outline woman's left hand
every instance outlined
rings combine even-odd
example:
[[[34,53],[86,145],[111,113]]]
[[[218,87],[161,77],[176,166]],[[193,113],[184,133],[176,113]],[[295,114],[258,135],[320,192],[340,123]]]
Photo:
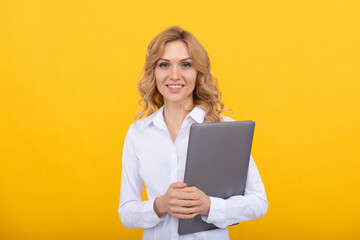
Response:
[[[201,207],[201,211],[198,213],[202,215],[207,215],[209,214],[210,206],[210,198],[202,191],[196,187],[194,186],[190,187],[186,187],[182,189],[179,189],[179,191],[182,191],[188,193],[192,193],[198,195],[201,201],[201,205],[198,207]]]

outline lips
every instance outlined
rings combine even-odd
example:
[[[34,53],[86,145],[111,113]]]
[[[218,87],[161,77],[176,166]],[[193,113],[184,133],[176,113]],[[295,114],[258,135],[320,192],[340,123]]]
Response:
[[[176,84],[172,84],[170,85],[166,85],[168,88],[173,89],[180,89],[184,87],[185,85],[178,84],[174,85]]]
[[[183,88],[184,90],[185,85],[181,84],[166,84],[167,89],[172,93],[177,93],[182,92]]]

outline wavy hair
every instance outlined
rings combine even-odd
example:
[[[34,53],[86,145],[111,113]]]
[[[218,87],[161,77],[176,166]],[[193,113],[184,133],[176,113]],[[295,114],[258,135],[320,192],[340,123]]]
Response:
[[[188,47],[189,53],[194,65],[198,72],[197,74],[195,88],[193,92],[193,104],[203,109],[207,113],[203,122],[224,122],[221,113],[232,109],[224,109],[224,105],[221,99],[221,93],[218,89],[217,80],[210,72],[210,61],[207,52],[196,38],[189,32],[177,26],[173,26],[160,33],[152,39],[147,49],[145,65],[142,70],[143,76],[138,79],[137,87],[141,97],[139,103],[144,109],[135,115],[134,120],[140,119],[150,115],[155,112],[164,105],[164,101],[163,97],[158,90],[156,86],[155,69],[157,62],[161,56],[166,43],[174,41],[183,41]]]

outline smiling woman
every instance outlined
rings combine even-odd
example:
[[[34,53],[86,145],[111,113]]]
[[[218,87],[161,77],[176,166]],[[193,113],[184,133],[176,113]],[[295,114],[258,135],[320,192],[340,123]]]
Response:
[[[266,213],[268,205],[265,190],[256,166],[250,155],[248,174],[244,196],[232,196],[226,200],[206,195],[202,190],[195,187],[189,187],[183,182],[190,129],[191,125],[195,123],[233,121],[221,114],[224,110],[224,105],[220,99],[221,95],[216,86],[216,79],[210,72],[210,62],[206,51],[192,34],[176,26],[164,31],[155,37],[148,46],[144,75],[137,84],[145,108],[136,117],[137,121],[130,126],[125,139],[122,162],[122,174],[119,213],[123,226],[130,228],[145,228],[143,239],[151,240],[160,239],[201,239],[214,240],[229,239],[227,226],[260,217]],[[179,236],[177,232],[179,219],[190,219],[201,214],[202,221],[216,225],[218,229]],[[144,182],[149,200],[143,202],[141,198]]]
[[[187,45],[181,41],[174,41],[166,44],[161,57],[155,69],[156,86],[158,90],[163,97],[165,106],[177,107],[174,105],[188,103],[192,105],[192,95],[195,85],[197,74],[196,68],[191,65],[191,59],[189,56]]]
[[[221,94],[217,87],[217,79],[210,73],[210,61],[207,52],[200,43],[191,33],[180,28],[181,27],[174,26],[158,34],[150,43],[147,49],[146,60],[144,67],[145,74],[138,83],[138,89],[141,96],[141,102],[145,108],[135,116],[136,120],[154,113],[164,105],[164,97],[157,87],[161,77],[171,74],[180,79],[178,82],[171,82],[170,78],[166,83],[169,85],[186,85],[184,79],[181,79],[183,75],[189,81],[189,74],[195,72],[195,86],[193,90],[193,96],[192,103],[197,106],[201,107],[206,113],[204,122],[222,122],[223,120],[221,113],[230,109],[224,109],[224,105],[220,98]],[[194,106],[184,103],[184,107],[189,111]],[[175,89],[184,86],[170,86],[170,88]],[[188,103],[188,101],[183,102]]]

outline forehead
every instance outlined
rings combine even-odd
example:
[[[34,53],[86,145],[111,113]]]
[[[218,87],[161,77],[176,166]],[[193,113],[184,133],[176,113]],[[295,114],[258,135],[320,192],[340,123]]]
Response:
[[[182,41],[173,41],[165,44],[163,52],[161,58],[170,59],[181,59],[190,57],[188,46]]]

